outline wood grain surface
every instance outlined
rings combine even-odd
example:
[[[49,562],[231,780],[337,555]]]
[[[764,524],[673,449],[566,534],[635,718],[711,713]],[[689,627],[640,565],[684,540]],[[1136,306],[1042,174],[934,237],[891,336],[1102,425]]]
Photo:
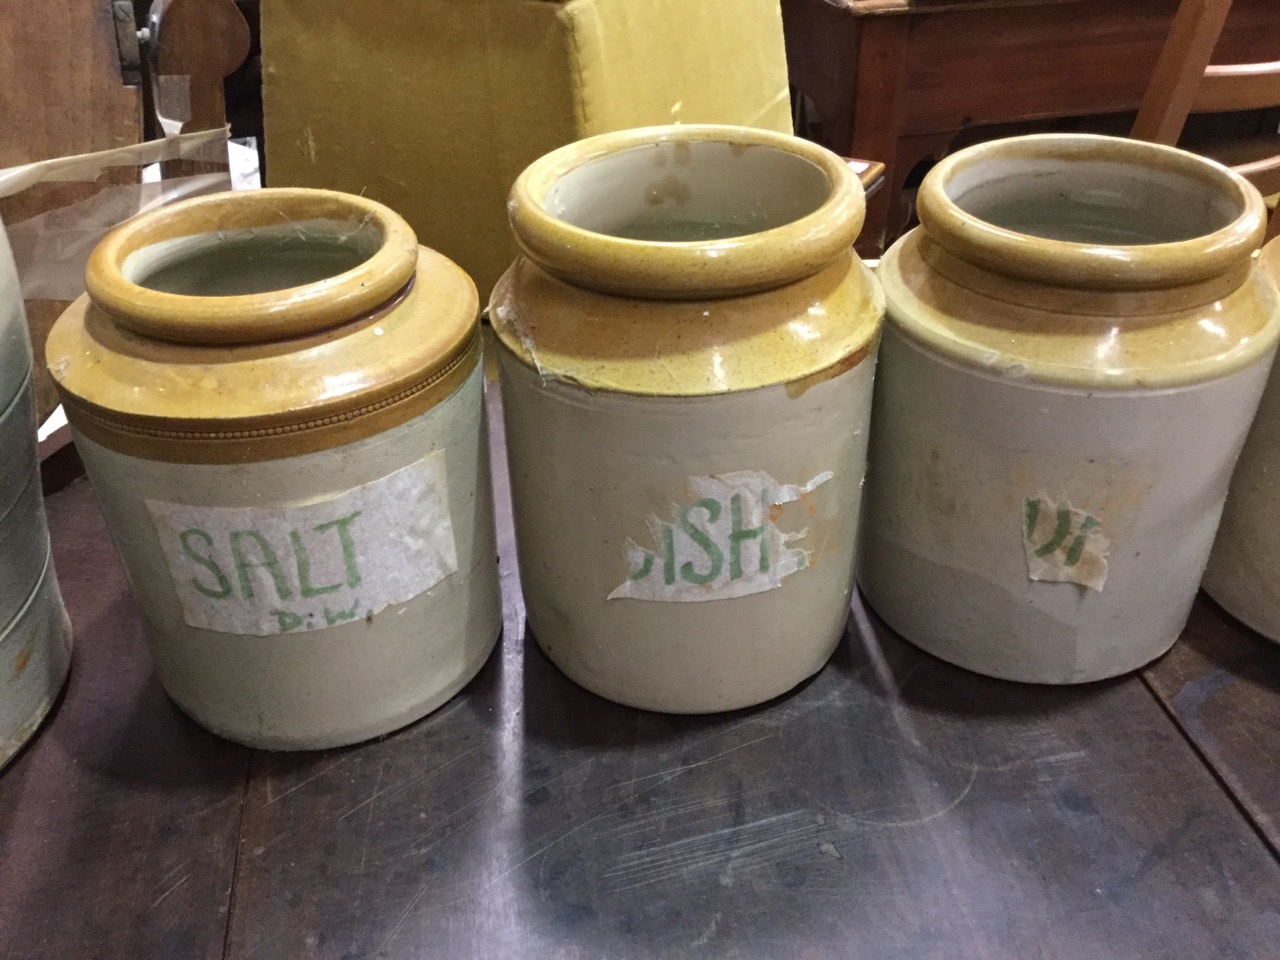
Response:
[[[116,11],[110,0],[44,0],[39,5],[9,5],[0,17],[0,126],[0,168],[134,144],[142,139],[140,88],[125,84],[116,39]],[[92,197],[102,185],[136,182],[136,169],[108,171],[99,184],[43,183],[12,197],[0,198],[0,221],[11,225]],[[41,358],[50,327],[69,303],[61,300],[30,300],[26,308],[36,358]],[[57,406],[56,390],[42,362],[35,370],[35,389],[41,421]]]
[[[44,0],[39,5],[12,5],[0,19],[0,118],[9,130],[0,140],[0,167],[135,144],[140,138],[141,102],[138,87],[124,85],[118,53],[113,5],[108,1]]]
[[[466,691],[423,722],[361,747],[307,754],[249,753],[201,732],[166,702],[149,673],[134,609],[84,481],[48,501],[78,644],[72,685],[52,722],[0,781],[0,957],[426,958],[947,958],[1251,958],[1280,958],[1280,865],[1204,747],[1192,744],[1140,677],[1070,688],[1024,686],[977,677],[919,653],[856,604],[845,641],[824,671],[796,691],[762,707],[721,716],[673,717],[616,707],[574,686],[543,656],[523,627],[501,456],[496,468],[507,625],[501,648]],[[1276,765],[1274,655],[1202,601],[1182,646],[1148,675],[1203,676],[1175,657],[1208,658],[1221,675],[1201,690],[1249,685],[1249,735],[1270,746],[1245,751],[1237,698],[1200,697],[1219,739],[1258,761],[1260,808],[1277,797],[1264,778]],[[1227,661],[1202,652],[1209,641],[1235,650]]]
[[[1203,594],[1193,611],[1181,642],[1165,657],[1144,672],[1144,679],[1236,798],[1279,857],[1280,853],[1280,647],[1240,624]]]
[[[47,501],[56,568],[75,631],[71,677],[53,719],[0,776],[0,957],[22,960],[152,958],[215,960],[222,955],[249,751],[210,735],[180,714],[155,679],[123,568],[109,540],[88,481],[81,479]]]

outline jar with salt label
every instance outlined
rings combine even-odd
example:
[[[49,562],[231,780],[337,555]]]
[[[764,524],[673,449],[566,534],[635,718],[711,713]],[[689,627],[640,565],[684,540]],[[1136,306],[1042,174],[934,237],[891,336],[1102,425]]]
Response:
[[[180,707],[215,733],[255,746],[278,749],[326,748],[374,737],[414,721],[443,703],[476,674],[493,647],[501,625],[475,287],[460,267],[419,245],[405,220],[371,200],[326,191],[278,189],[204,196],[143,215],[109,233],[90,257],[86,294],[62,315],[48,339],[47,358],[114,541],[125,562],[159,677]]]

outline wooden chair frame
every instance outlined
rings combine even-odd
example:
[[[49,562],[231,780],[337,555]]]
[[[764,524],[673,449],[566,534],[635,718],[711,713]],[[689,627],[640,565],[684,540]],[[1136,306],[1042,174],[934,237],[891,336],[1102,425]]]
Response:
[[[1130,134],[1135,138],[1175,145],[1190,113],[1258,109],[1280,105],[1280,61],[1211,66],[1210,61],[1234,0],[1182,0]],[[1280,192],[1280,152],[1273,156],[1232,167],[1265,194]],[[1280,207],[1268,223],[1267,240],[1280,233]]]

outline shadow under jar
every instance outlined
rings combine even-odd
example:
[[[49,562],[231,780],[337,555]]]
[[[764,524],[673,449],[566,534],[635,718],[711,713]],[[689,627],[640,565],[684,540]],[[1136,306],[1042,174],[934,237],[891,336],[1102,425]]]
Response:
[[[159,677],[180,708],[214,732],[249,745],[275,749],[321,748],[356,742],[402,727],[441,705],[475,675],[494,645],[501,623],[474,284],[454,263],[419,244],[404,219],[373,201],[326,191],[289,189],[211,195],[145,214],[115,229],[94,251],[87,270],[87,294],[67,309],[50,334],[46,355],[107,523],[127,568]]]
[[[496,286],[489,311],[497,334],[522,585],[532,632],[547,655],[573,680],[610,700],[654,710],[695,713],[741,708],[778,696],[822,668],[844,631],[853,582],[853,560],[877,337],[884,303],[876,280],[851,251],[865,211],[862,187],[843,161],[817,146],[783,135],[736,127],[683,126],[634,130],[592,138],[551,153],[523,172],[508,204],[515,238],[524,252]]]
[[[1250,256],[1263,237],[1264,207],[1254,187],[1219,164],[1168,147],[1107,137],[1050,135],[996,141],[959,152],[933,168],[919,191],[920,226],[890,248],[880,266],[888,310],[873,423],[858,581],[871,605],[896,631],[932,654],[980,673],[1027,682],[1070,683],[1101,679],[1138,668],[1167,650],[1185,625],[1216,531],[1231,473],[1262,393],[1280,332],[1275,293]]]

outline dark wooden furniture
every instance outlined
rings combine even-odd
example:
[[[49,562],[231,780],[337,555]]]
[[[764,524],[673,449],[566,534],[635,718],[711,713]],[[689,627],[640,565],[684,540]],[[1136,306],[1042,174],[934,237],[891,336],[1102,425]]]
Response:
[[[137,145],[149,126],[157,139],[164,134],[153,120],[157,110],[172,120],[170,133],[215,129],[224,125],[223,79],[243,60],[249,49],[249,29],[232,0],[166,0],[158,25],[143,16],[156,37],[139,42],[138,20],[144,13],[142,0],[50,0],[30,8],[8,10],[0,19],[0,168]],[[42,182],[0,200],[0,220],[11,227],[35,217],[89,202],[103,189],[138,184],[139,167],[122,164],[105,169],[97,181],[59,180]],[[25,304],[35,357],[43,357],[48,332],[71,300],[32,296]],[[33,372],[39,419],[44,420],[57,405],[56,389],[42,362]],[[66,237],[51,236],[49,247],[85,244],[85,230],[107,227],[81,207],[86,225],[69,226],[67,219],[50,228],[66,230]],[[226,162],[176,160],[165,163],[165,178],[226,170]],[[119,217],[129,203],[102,207]],[[154,79],[155,98],[147,87]]]
[[[792,84],[811,98],[823,120],[826,143],[839,153],[885,161],[887,186],[870,204],[859,250],[875,254],[907,224],[911,212],[902,204],[902,189],[908,175],[923,160],[942,156],[962,129],[983,125],[1137,110],[1172,21],[1178,0],[781,0]],[[1280,57],[1280,13],[1273,0],[1237,0],[1214,59],[1226,62],[1266,61]]]
[[[1280,813],[1280,647],[1251,635],[1201,600],[1179,647],[1143,675],[1070,689],[1024,686],[979,678],[916,651],[856,604],[846,638],[825,671],[793,693],[759,708],[722,716],[670,717],[615,706],[578,689],[546,660],[526,634],[514,560],[497,405],[492,404],[506,625],[502,647],[468,689],[431,717],[383,740],[354,748],[296,755],[252,752],[208,735],[174,709],[152,676],[133,602],[85,480],[49,498],[57,567],[77,630],[71,682],[51,723],[0,778],[0,956],[37,960],[101,958],[396,960],[400,958],[779,958],[1096,960],[1100,958],[1280,958],[1277,817]]]
[[[142,137],[142,99],[136,63],[130,71],[121,61],[116,29],[127,35],[135,29],[131,5],[99,0],[53,0],[36,5],[8,5],[0,21],[0,168],[136,144]],[[0,220],[11,225],[49,211],[83,201],[97,192],[101,185],[64,182],[41,184],[13,197],[0,198]],[[26,306],[36,356],[41,356],[48,331],[69,301],[33,298]],[[35,372],[37,402],[42,419],[57,405],[56,390],[42,364]],[[103,182],[114,184],[136,182],[137,170],[119,168],[104,175]]]

